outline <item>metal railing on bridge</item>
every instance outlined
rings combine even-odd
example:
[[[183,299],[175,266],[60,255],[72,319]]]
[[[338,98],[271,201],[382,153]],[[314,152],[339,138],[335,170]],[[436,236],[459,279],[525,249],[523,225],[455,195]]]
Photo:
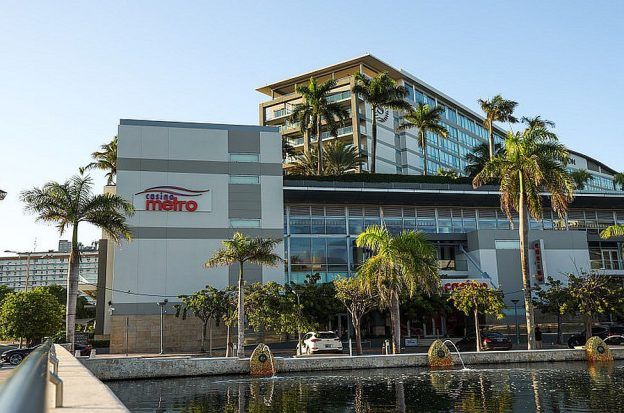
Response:
[[[47,381],[51,381],[55,386],[55,407],[63,407],[63,383],[58,374],[58,361],[52,341],[48,340],[29,354],[13,372],[0,388],[0,412],[31,412],[35,413],[47,411],[46,406],[47,401],[46,397]],[[53,364],[53,371],[49,370],[49,363]]]

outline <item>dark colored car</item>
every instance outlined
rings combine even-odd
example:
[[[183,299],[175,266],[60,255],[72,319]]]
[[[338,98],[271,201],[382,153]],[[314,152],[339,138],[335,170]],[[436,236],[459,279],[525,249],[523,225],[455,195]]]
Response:
[[[36,349],[39,345],[31,347],[18,349],[13,349],[6,351],[0,355],[0,363],[8,363],[15,366],[21,363],[32,351]],[[90,353],[92,348],[91,345],[87,345],[75,343],[75,349],[80,351],[80,356],[88,356]]]
[[[609,338],[607,344],[616,345],[620,345],[624,344],[624,326],[617,325],[606,326],[596,326],[592,327],[592,336],[597,336],[604,340]],[[583,346],[586,341],[586,332],[585,331],[574,335],[568,340],[568,347],[573,348],[577,346]]]
[[[510,350],[512,347],[512,341],[501,333],[493,332],[485,332],[481,334],[482,346],[481,345],[482,350]],[[469,336],[460,340],[455,344],[460,351],[476,351],[476,336]]]

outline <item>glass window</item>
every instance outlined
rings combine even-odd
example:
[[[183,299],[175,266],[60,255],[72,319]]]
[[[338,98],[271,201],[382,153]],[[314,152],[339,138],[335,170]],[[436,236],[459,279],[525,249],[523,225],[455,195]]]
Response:
[[[328,217],[326,220],[326,232],[329,234],[346,234],[346,221],[344,217],[335,217],[337,218]]]
[[[259,176],[255,175],[230,175],[229,180],[230,184],[259,184]]]
[[[260,226],[260,219],[230,219],[230,226],[233,228],[259,228]]]
[[[404,86],[406,90],[406,96],[408,100],[414,102],[415,100],[414,90],[413,86],[407,83],[406,82]]]
[[[495,247],[496,249],[505,250],[511,250],[520,249],[520,242],[517,240],[495,240]]]
[[[340,264],[347,265],[347,242],[346,238],[327,238],[327,263],[333,265]]]
[[[314,234],[325,234],[325,219],[323,218],[313,217],[311,220],[311,233]]]
[[[349,220],[349,234],[354,235],[358,235],[364,231],[364,219],[360,217],[350,217]]]
[[[290,234],[310,234],[310,229],[311,221],[309,217],[294,217],[290,216]]]
[[[247,153],[231,153],[229,156],[230,162],[259,162],[259,154]]]
[[[311,262],[315,264],[325,264],[327,260],[326,243],[326,239],[322,238],[311,238]]]
[[[310,263],[311,261],[310,257],[311,249],[311,238],[306,238],[292,237],[290,240],[290,260],[291,264],[297,264]]]

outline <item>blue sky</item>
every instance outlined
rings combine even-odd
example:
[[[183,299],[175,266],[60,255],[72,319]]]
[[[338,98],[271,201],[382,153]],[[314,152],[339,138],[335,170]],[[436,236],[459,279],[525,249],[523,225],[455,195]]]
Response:
[[[53,249],[59,237],[54,227],[34,223],[34,217],[25,215],[16,195],[22,190],[52,180],[64,180],[89,161],[89,154],[115,134],[119,118],[134,118],[250,124],[258,123],[258,103],[265,98],[254,90],[264,84],[369,52],[396,67],[403,68],[477,111],[476,99],[500,93],[519,102],[518,115],[541,115],[556,122],[561,140],[571,148],[594,157],[619,170],[624,170],[621,126],[624,62],[623,1],[439,1],[393,2],[273,1],[209,2],[136,1],[78,2],[4,2],[0,16],[0,143],[0,188],[10,193],[0,204],[0,249],[31,249],[36,237],[39,249]],[[84,243],[99,237],[97,229],[82,226],[80,236]],[[94,175],[97,190],[105,181],[97,171]]]

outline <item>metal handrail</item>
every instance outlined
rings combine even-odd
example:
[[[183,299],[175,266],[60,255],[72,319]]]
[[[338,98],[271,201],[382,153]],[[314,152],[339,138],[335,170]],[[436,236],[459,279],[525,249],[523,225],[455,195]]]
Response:
[[[58,360],[54,351],[54,347],[51,340],[49,340],[29,354],[3,384],[0,388],[0,412],[32,412],[36,413],[46,411],[46,399],[47,381],[49,380],[56,385],[56,391],[55,404],[57,408],[62,406],[63,392],[62,381],[58,376]],[[49,372],[48,363],[53,362],[53,371]]]

